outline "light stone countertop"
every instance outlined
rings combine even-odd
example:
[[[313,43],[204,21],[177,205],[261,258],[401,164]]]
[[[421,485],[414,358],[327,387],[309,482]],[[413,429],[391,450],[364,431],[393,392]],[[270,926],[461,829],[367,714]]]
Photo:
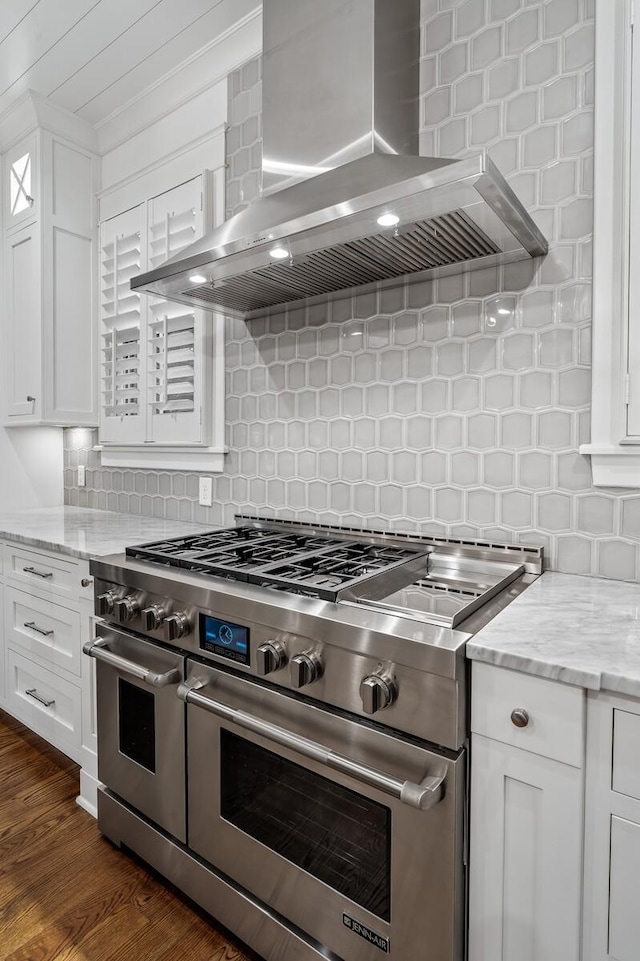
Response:
[[[546,572],[471,639],[466,648],[468,658],[583,687],[640,697],[640,584],[590,577]]]
[[[468,658],[591,689],[607,691],[640,697],[640,584],[550,572],[546,572],[467,643]],[[0,536],[32,547],[55,551],[85,559],[124,551],[126,546],[212,529],[200,524],[76,507],[63,506],[0,514]]]
[[[124,547],[191,533],[199,533],[212,527],[194,523],[68,506],[55,507],[13,512],[0,512],[0,537],[33,547],[50,550],[85,559],[124,551]]]

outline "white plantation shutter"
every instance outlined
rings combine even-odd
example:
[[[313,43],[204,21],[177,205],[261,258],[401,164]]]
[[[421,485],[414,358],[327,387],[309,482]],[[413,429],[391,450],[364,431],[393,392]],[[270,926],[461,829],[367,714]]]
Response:
[[[144,420],[142,407],[144,392],[144,369],[142,353],[142,309],[139,295],[130,290],[130,279],[143,270],[143,253],[141,241],[143,230],[143,207],[137,207],[101,225],[101,351],[100,360],[101,408],[101,440],[108,442],[142,442],[144,438]]]
[[[203,465],[212,470],[221,470],[224,444],[224,329],[222,316],[198,310],[143,293],[131,293],[130,282],[133,276],[155,268],[182,252],[215,223],[224,210],[224,167],[219,168],[191,179],[101,224],[101,405],[100,442],[104,444],[103,461],[107,466],[130,466]]]
[[[203,312],[157,298],[149,298],[146,334],[147,396],[147,439],[155,442],[191,444],[200,443],[202,435],[202,366],[201,347],[204,321]],[[182,250],[201,236],[203,231],[202,178],[198,177],[149,201],[148,224],[148,255],[149,269],[153,269]]]

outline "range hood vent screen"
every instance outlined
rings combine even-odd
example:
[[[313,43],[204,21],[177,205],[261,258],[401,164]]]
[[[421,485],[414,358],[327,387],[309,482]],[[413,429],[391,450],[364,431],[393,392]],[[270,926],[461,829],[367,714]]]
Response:
[[[253,311],[371,283],[402,277],[407,274],[493,255],[500,250],[461,209],[445,215],[432,218],[402,228],[398,235],[380,234],[338,245],[294,259],[293,263],[276,263],[217,282],[214,287],[203,285],[183,292],[184,297],[243,312]]]

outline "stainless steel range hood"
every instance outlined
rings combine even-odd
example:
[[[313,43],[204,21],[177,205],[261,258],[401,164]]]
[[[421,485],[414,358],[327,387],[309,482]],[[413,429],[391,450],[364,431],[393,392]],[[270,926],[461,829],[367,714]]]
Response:
[[[282,309],[283,305],[325,302],[343,297],[353,290],[373,290],[547,253],[544,237],[489,158],[481,155],[458,161],[417,156],[418,140],[420,0],[281,0],[264,0],[263,194],[257,201],[159,268],[132,279],[130,287],[188,304],[250,318]],[[381,226],[378,219],[386,215],[398,220],[390,226]]]

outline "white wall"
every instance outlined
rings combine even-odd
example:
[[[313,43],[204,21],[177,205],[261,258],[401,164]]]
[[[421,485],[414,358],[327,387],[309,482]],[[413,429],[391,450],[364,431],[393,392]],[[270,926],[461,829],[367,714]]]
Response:
[[[0,428],[0,511],[19,510],[38,507],[56,506],[63,504],[63,432],[60,428],[24,427],[10,429]]]

